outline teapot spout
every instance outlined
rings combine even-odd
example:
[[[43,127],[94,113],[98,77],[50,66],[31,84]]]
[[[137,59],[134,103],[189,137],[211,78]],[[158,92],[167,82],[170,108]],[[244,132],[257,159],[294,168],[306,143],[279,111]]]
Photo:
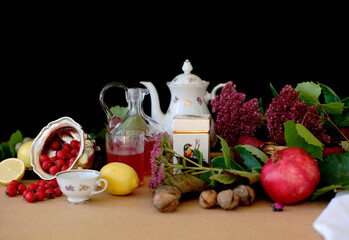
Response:
[[[150,82],[141,81],[140,83],[146,87],[149,91],[151,99],[151,117],[156,121],[163,127],[164,127],[165,119],[165,115],[161,110],[159,101],[159,97],[156,89],[154,85]]]

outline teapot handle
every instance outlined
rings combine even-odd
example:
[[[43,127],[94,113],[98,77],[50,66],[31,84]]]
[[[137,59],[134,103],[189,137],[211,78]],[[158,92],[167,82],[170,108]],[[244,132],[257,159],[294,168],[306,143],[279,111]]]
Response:
[[[128,88],[124,85],[121,83],[117,82],[113,82],[108,84],[101,90],[99,97],[99,99],[101,106],[105,112],[108,118],[112,116],[113,114],[110,109],[106,104],[104,101],[104,97],[105,93],[109,88],[114,87],[122,88],[125,92],[125,96],[127,100],[127,94]]]
[[[219,84],[213,88],[211,93],[209,93],[207,92],[204,98],[207,103],[216,97],[216,93],[219,89],[224,87],[227,84],[225,83],[221,83]]]

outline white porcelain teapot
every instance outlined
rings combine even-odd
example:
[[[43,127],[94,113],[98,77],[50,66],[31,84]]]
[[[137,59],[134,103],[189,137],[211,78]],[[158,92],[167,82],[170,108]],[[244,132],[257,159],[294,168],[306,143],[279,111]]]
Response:
[[[139,82],[148,88],[151,98],[151,117],[159,123],[165,131],[167,131],[171,136],[173,133],[173,119],[176,114],[189,114],[193,115],[198,114],[210,114],[207,104],[209,101],[215,98],[217,90],[224,87],[225,83],[221,83],[214,87],[211,93],[206,92],[209,82],[201,79],[197,75],[191,74],[193,68],[189,60],[186,60],[183,65],[182,69],[184,73],[177,76],[170,82],[166,82],[171,92],[171,102],[165,115],[160,108],[160,104],[157,90],[151,82]],[[211,144],[214,140],[213,121],[211,117]]]

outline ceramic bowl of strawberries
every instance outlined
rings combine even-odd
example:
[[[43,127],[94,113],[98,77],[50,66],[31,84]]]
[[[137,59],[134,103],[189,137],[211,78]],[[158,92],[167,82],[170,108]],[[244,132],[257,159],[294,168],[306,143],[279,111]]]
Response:
[[[48,180],[54,179],[56,174],[61,171],[71,170],[73,168],[89,168],[91,165],[94,157],[94,153],[96,148],[95,141],[92,140],[88,134],[84,133],[81,126],[72,119],[68,117],[63,117],[55,121],[51,122],[45,127],[41,131],[34,140],[31,149],[31,164],[33,168],[33,171],[43,179]]]

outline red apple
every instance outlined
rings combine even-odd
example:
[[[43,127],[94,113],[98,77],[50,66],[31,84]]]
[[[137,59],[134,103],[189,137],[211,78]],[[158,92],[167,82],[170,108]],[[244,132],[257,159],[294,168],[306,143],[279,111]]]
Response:
[[[301,148],[295,147],[290,147],[276,152],[264,165],[261,172],[261,182],[264,189],[270,198],[275,201],[286,204],[295,204],[309,197],[315,189],[319,182],[320,178],[320,172],[316,162],[306,151]]]

